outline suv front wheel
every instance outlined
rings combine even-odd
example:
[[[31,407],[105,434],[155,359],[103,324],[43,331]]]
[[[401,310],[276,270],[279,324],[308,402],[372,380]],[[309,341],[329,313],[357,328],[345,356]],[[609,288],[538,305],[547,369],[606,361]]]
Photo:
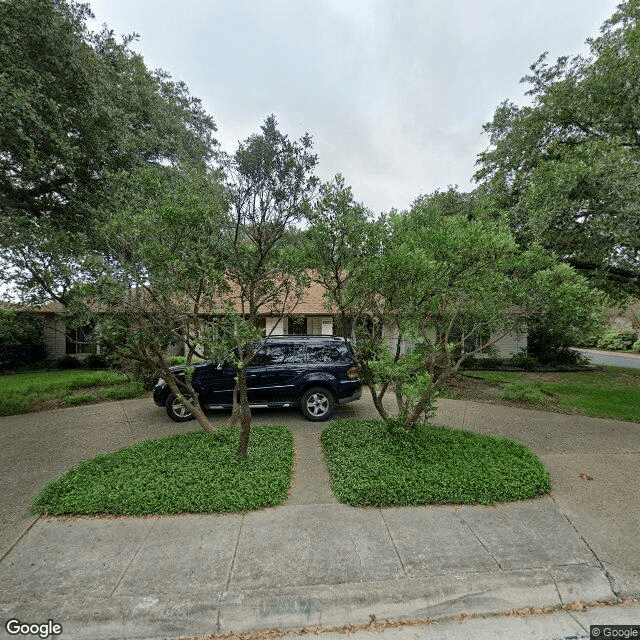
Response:
[[[195,419],[195,416],[185,407],[183,405],[179,399],[172,393],[168,397],[166,403],[166,412],[171,419],[177,422],[186,422]],[[185,399],[189,399],[189,396],[185,395]]]
[[[301,410],[303,414],[308,420],[315,421],[324,421],[329,419],[333,414],[335,407],[335,399],[332,393],[326,389],[321,387],[313,387],[305,391],[301,399]]]

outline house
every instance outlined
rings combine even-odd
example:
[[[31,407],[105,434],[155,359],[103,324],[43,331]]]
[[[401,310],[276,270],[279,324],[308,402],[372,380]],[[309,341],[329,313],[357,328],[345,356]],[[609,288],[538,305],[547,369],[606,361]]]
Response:
[[[338,323],[338,309],[328,307],[324,296],[325,290],[319,283],[312,283],[295,306],[293,312],[280,318],[265,310],[260,315],[259,323],[264,335],[306,334],[311,335],[333,335],[339,332]],[[42,313],[44,317],[44,341],[47,352],[47,359],[55,360],[67,356],[83,359],[92,354],[100,353],[100,346],[95,342],[92,326],[76,327],[68,327],[64,319],[60,314],[63,307],[56,302],[39,308],[29,308],[30,312]],[[501,358],[507,359],[527,346],[527,334],[519,335],[506,334],[498,339],[495,344]],[[389,347],[395,349],[398,328],[392,324],[386,323],[383,330]],[[170,355],[184,354],[185,345],[176,345],[170,348]],[[236,298],[236,311],[242,311]]]

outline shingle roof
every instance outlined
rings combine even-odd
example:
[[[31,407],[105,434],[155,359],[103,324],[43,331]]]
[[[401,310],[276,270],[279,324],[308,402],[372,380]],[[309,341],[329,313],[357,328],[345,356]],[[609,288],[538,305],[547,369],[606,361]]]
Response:
[[[339,312],[334,306],[331,310],[326,309],[324,295],[326,290],[320,283],[312,282],[305,292],[302,298],[289,313],[296,315],[311,316],[315,315],[320,316],[335,315]],[[65,308],[58,302],[52,302],[46,305],[32,306],[21,305],[14,307],[17,311],[56,314],[63,312]],[[236,294],[233,290],[227,299],[232,299],[236,312],[241,312],[241,306],[237,290],[235,288]],[[263,307],[258,310],[261,315],[270,315],[270,308]],[[209,313],[213,310],[203,310],[203,314]]]

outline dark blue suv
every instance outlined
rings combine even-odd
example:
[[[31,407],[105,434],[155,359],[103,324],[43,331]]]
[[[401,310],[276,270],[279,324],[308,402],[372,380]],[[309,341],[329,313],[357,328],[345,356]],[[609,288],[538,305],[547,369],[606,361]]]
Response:
[[[268,338],[260,349],[251,365],[247,367],[248,400],[253,407],[280,407],[299,406],[304,416],[311,421],[324,421],[332,416],[336,403],[342,404],[360,399],[362,391],[362,384],[358,377],[358,370],[348,345],[342,338],[331,336],[287,336]],[[205,410],[231,408],[236,372],[231,366],[205,361],[194,366],[192,384],[198,395],[200,403]],[[154,388],[154,402],[161,407],[165,407],[169,417],[178,422],[190,420],[194,417],[171,392],[169,387],[163,379],[159,379]],[[177,366],[172,369],[180,379],[184,374],[185,366]]]

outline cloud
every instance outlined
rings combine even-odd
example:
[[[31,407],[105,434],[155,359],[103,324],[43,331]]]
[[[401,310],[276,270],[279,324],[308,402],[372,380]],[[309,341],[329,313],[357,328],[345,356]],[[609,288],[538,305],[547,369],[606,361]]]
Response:
[[[142,39],[138,46],[150,67],[161,67],[188,84],[193,94],[200,97],[219,125],[218,137],[227,151],[256,130],[267,115],[274,112],[283,130],[295,139],[308,131],[315,139],[321,177],[328,179],[341,171],[357,197],[375,211],[407,207],[417,195],[455,184],[469,190],[476,156],[488,143],[480,133],[499,102],[507,98],[521,102],[524,88],[518,82],[541,52],[549,49],[551,58],[584,50],[583,43],[615,9],[616,0],[476,0],[348,0],[255,0],[217,1],[100,0],[91,4],[98,18],[120,33],[138,31]]]

